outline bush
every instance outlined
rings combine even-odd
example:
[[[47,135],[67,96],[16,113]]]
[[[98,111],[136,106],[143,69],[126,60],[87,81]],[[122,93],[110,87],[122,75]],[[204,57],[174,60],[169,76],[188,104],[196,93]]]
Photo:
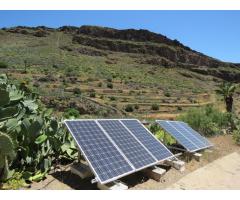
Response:
[[[163,143],[167,145],[171,145],[177,142],[176,141],[176,140],[168,134],[162,130],[158,124],[156,123],[152,124],[151,123],[150,130],[154,135],[155,135],[157,139],[163,141]]]
[[[170,92],[166,91],[164,92],[164,96],[168,97],[172,97],[171,96]]]
[[[139,105],[137,104],[133,107],[137,110],[139,109]]]
[[[0,68],[5,69],[8,67],[7,63],[0,61]]]
[[[80,115],[79,111],[73,108],[69,108],[67,109],[66,109],[63,116],[68,119],[71,118],[78,118]]]
[[[203,108],[196,108],[188,110],[188,112],[184,114],[179,116],[178,119],[187,123],[193,128],[205,135],[213,135],[221,133],[222,129],[226,129],[229,128],[231,117],[228,113],[225,113],[221,112],[212,106],[207,106]]]
[[[240,144],[240,130],[234,130],[233,133],[233,140],[238,144]]]
[[[109,82],[108,81],[107,86],[108,88],[112,89],[113,88],[113,84]]]
[[[159,105],[155,104],[152,104],[151,109],[157,111],[155,110],[159,110]]]
[[[112,101],[115,101],[116,99],[116,97],[112,96],[108,98]]]
[[[73,91],[74,94],[77,95],[81,95],[81,90],[78,88],[74,88]]]
[[[21,90],[11,83],[9,81],[6,75],[0,75],[0,97],[0,108],[1,112],[0,119],[1,123],[0,132],[0,188],[2,183],[7,181],[10,187],[20,179],[22,180],[20,185],[18,184],[14,185],[14,187],[20,187],[26,180],[29,182],[42,180],[48,173],[56,163],[60,163],[61,159],[68,159],[72,160],[76,158],[77,152],[74,146],[74,142],[70,136],[66,131],[62,123],[58,123],[58,119],[54,117],[52,110],[46,109],[40,102],[36,95],[32,94],[27,95]]]
[[[177,109],[178,111],[182,111],[183,110],[181,106],[177,106]]]
[[[96,97],[96,93],[95,92],[91,92],[90,95],[91,98],[95,98]]]
[[[113,79],[109,78],[108,77],[107,82],[112,82],[112,80]]]
[[[125,111],[128,112],[133,112],[134,110],[133,106],[132,105],[128,105],[125,107]]]
[[[98,85],[98,87],[102,87],[102,82],[99,82]]]

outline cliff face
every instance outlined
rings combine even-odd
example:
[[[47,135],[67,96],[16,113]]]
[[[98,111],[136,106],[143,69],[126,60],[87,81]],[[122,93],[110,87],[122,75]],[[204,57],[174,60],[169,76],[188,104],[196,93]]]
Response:
[[[181,66],[185,64],[189,67],[207,66],[208,67],[231,66],[235,66],[229,63],[225,63],[190,49],[189,47],[185,46],[176,40],[172,40],[160,34],[153,33],[147,30],[133,30],[135,29],[118,30],[110,28],[97,27],[91,26],[83,26],[73,31],[73,43],[80,43],[78,44],[94,47],[98,49],[121,52],[135,53],[158,56],[166,59],[170,62],[175,64],[175,66]]]

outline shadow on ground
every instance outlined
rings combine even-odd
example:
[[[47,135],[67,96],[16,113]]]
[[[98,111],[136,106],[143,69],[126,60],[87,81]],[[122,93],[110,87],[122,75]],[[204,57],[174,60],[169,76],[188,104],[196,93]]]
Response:
[[[92,176],[91,178],[83,179],[82,179],[78,176],[70,172],[72,171],[69,170],[67,171],[53,172],[55,173],[51,174],[54,178],[67,185],[73,189],[82,190],[97,190],[97,184],[92,184],[91,182]]]
[[[51,175],[56,179],[64,184],[68,185],[70,188],[80,190],[98,190],[96,182],[95,184],[91,184],[91,180],[93,177],[82,179],[78,176],[70,172],[72,171],[69,170],[67,171],[63,171],[55,172],[52,174]],[[150,179],[143,174],[145,173],[139,172],[132,174],[120,179],[120,181],[126,184],[130,188],[143,183],[149,180]]]

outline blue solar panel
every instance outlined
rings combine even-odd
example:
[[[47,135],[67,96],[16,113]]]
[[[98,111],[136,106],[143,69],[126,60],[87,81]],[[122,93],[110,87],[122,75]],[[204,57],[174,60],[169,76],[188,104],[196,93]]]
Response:
[[[87,120],[83,121],[65,121],[66,124],[69,130],[72,134],[81,150],[84,154],[89,163],[93,169],[96,175],[101,183],[107,182],[112,179],[127,173],[133,172],[134,170],[129,164],[124,157],[118,150],[104,133],[95,121],[90,121]]]
[[[137,170],[152,164],[156,163],[156,160],[148,152],[143,145],[138,142],[126,128],[122,125],[120,121],[116,120],[98,120],[99,123],[117,145],[122,151],[128,159],[133,165],[136,169]]]
[[[156,122],[164,129],[170,134],[184,147],[189,151],[191,152],[206,148],[212,146],[211,143],[209,143],[207,139],[203,137],[197,132],[190,127],[186,123],[178,121],[169,121],[157,120]]]
[[[135,136],[152,154],[158,161],[169,158],[170,157],[174,155],[159,141],[138,121],[134,119],[129,119],[131,120],[121,120],[121,121]]]
[[[160,126],[170,134],[184,147],[189,151],[194,151],[199,148],[198,147],[198,146],[192,142],[189,138],[185,136],[176,128],[172,125],[170,121],[157,121],[158,124],[160,124]]]
[[[173,121],[169,123],[174,127],[180,132],[192,142],[199,148],[204,148],[206,146],[202,141],[197,138],[196,137],[195,135],[183,126],[182,125],[180,122],[176,121]]]
[[[208,147],[213,146],[205,137],[201,136],[198,132],[193,129],[187,124],[183,122],[180,122],[183,127],[190,132],[203,143],[205,147]]]

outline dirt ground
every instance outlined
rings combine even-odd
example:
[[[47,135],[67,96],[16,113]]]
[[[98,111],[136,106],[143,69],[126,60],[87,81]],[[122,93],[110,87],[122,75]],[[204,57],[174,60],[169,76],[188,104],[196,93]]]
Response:
[[[195,189],[206,189],[204,188],[189,187],[194,184],[194,172],[198,173],[198,169],[206,169],[200,173],[203,178],[204,174],[208,175],[210,170],[212,177],[220,176],[222,170],[218,163],[212,166],[208,167],[208,163],[214,163],[213,161],[217,159],[222,158],[224,160],[220,163],[228,162],[224,156],[229,155],[236,152],[240,153],[240,149],[239,146],[235,145],[231,135],[222,135],[208,139],[214,144],[214,148],[209,151],[207,150],[203,152],[203,156],[199,162],[193,159],[185,163],[185,171],[183,172],[164,166],[167,170],[166,174],[162,178],[160,182],[157,182],[152,179],[149,179],[145,174],[141,172],[135,173],[124,178],[120,180],[127,184],[130,189]],[[69,189],[88,190],[97,189],[96,184],[91,184],[91,178],[83,180],[81,180],[78,176],[71,173],[69,167],[65,166],[59,171],[55,172],[48,176],[45,180],[38,183],[33,183],[30,189]],[[228,171],[231,172],[230,165]],[[182,161],[184,158],[179,157]],[[235,170],[240,171],[238,168]],[[227,187],[222,189],[228,189]],[[234,160],[234,157],[231,159]],[[219,183],[223,185],[223,183]]]

